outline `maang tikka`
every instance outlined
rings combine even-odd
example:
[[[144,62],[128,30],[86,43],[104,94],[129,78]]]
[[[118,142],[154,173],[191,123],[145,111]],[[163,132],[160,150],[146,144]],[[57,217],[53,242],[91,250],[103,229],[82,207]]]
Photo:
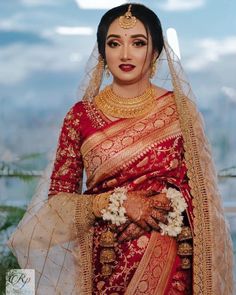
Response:
[[[137,20],[135,16],[132,16],[131,10],[131,6],[133,5],[129,5],[128,10],[124,15],[119,17],[119,24],[121,28],[128,29],[133,28],[135,25]]]

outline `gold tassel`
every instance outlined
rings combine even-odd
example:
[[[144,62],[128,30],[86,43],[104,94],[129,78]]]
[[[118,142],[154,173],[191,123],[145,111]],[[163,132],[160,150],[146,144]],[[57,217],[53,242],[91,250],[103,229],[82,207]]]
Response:
[[[102,263],[102,270],[101,272],[103,276],[110,276],[112,273],[112,264],[115,260],[116,262],[116,256],[114,248],[116,245],[116,241],[114,233],[112,230],[112,226],[109,226],[107,230],[101,234],[100,241],[100,246],[103,247],[103,248],[100,253],[100,263]]]

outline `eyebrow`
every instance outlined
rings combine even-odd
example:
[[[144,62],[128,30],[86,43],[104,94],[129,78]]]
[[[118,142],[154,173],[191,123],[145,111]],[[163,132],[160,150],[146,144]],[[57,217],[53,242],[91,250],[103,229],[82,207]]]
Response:
[[[147,40],[147,37],[145,35],[141,34],[137,34],[129,36],[132,38],[140,38],[141,37]],[[121,36],[116,34],[109,34],[111,35],[107,36],[106,40],[107,38],[107,40],[111,38],[121,38]]]

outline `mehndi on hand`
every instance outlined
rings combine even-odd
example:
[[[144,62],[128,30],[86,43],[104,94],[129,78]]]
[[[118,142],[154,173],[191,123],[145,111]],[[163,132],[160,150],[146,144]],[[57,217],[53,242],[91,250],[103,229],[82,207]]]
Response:
[[[167,222],[167,216],[168,212],[172,210],[169,199],[167,198],[165,193],[160,193],[150,194],[150,192],[137,191],[135,192],[128,192],[127,197],[123,204],[126,210],[126,214],[130,220],[138,225],[146,231],[150,231],[152,229],[156,230],[160,230],[159,222],[166,224]]]
[[[128,220],[128,221],[120,226],[116,228],[117,238],[118,242],[126,242],[131,240],[136,239],[143,235],[145,232],[145,230],[135,223]]]

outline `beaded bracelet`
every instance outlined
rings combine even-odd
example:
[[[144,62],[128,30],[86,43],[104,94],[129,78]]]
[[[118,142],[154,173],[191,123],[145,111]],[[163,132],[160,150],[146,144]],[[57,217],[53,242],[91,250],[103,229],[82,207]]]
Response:
[[[124,188],[116,188],[109,198],[109,204],[107,208],[101,210],[103,220],[111,221],[111,223],[116,225],[118,226],[126,222],[127,221],[127,217],[125,215],[126,211],[124,207],[123,208],[123,203],[127,198],[127,190]]]

